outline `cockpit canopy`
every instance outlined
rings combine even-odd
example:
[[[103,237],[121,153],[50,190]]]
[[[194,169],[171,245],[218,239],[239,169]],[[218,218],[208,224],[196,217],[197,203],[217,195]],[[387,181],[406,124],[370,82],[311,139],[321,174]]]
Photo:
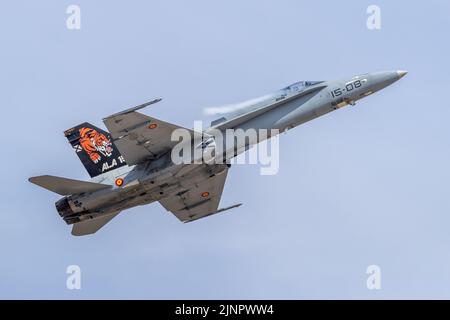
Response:
[[[297,82],[284,88],[284,90],[289,90],[298,91],[307,87],[315,85],[324,82],[322,81],[299,81],[301,82]]]

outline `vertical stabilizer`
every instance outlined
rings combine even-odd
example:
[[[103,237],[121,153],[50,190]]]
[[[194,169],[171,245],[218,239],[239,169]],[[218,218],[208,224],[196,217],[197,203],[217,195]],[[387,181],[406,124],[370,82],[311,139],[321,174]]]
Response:
[[[64,133],[91,177],[94,177],[101,174],[118,168],[127,164],[115,145],[109,133],[86,122],[65,131]]]

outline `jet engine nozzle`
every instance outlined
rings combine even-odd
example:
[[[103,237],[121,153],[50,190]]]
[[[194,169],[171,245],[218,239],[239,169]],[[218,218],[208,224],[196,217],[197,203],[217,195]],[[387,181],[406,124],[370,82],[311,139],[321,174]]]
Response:
[[[56,202],[55,205],[58,212],[60,216],[64,218],[65,217],[71,215],[75,214],[74,213],[69,204],[67,197],[64,197]]]

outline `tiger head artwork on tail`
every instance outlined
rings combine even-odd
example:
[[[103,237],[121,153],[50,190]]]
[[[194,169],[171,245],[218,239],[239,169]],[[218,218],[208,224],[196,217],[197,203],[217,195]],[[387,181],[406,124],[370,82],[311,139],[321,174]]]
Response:
[[[109,133],[86,122],[65,131],[65,135],[76,152],[91,177],[116,169],[126,164],[118,149],[115,145]]]
[[[98,163],[102,156],[107,157],[111,157],[113,150],[111,140],[106,137],[103,133],[99,133],[96,129],[85,127],[79,129],[80,138],[79,141],[80,145],[86,152],[94,163]]]

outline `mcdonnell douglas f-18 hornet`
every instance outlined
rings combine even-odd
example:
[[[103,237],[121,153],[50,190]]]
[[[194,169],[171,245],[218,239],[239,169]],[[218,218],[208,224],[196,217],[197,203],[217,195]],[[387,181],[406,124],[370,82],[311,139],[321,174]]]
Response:
[[[138,205],[144,205],[157,201],[167,210],[171,212],[182,222],[189,222],[240,206],[240,203],[219,210],[219,203],[230,165],[227,160],[245,151],[262,140],[244,140],[243,145],[234,146],[231,156],[226,155],[223,162],[188,162],[175,163],[170,153],[177,143],[171,137],[173,131],[179,129],[187,130],[194,137],[191,143],[192,149],[214,145],[212,132],[241,129],[246,130],[251,128],[283,132],[320,116],[348,105],[353,105],[359,100],[394,83],[405,75],[407,71],[389,71],[358,75],[350,78],[331,81],[303,81],[295,83],[234,110],[211,123],[210,127],[199,132],[181,127],[138,112],[141,109],[162,100],[157,99],[109,116],[103,119],[108,132],[88,123],[83,123],[65,131],[64,133],[91,177],[91,181],[82,181],[48,175],[32,177],[28,181],[63,196],[55,205],[59,214],[67,224],[73,225],[72,234],[77,236],[93,234],[122,211]]]

